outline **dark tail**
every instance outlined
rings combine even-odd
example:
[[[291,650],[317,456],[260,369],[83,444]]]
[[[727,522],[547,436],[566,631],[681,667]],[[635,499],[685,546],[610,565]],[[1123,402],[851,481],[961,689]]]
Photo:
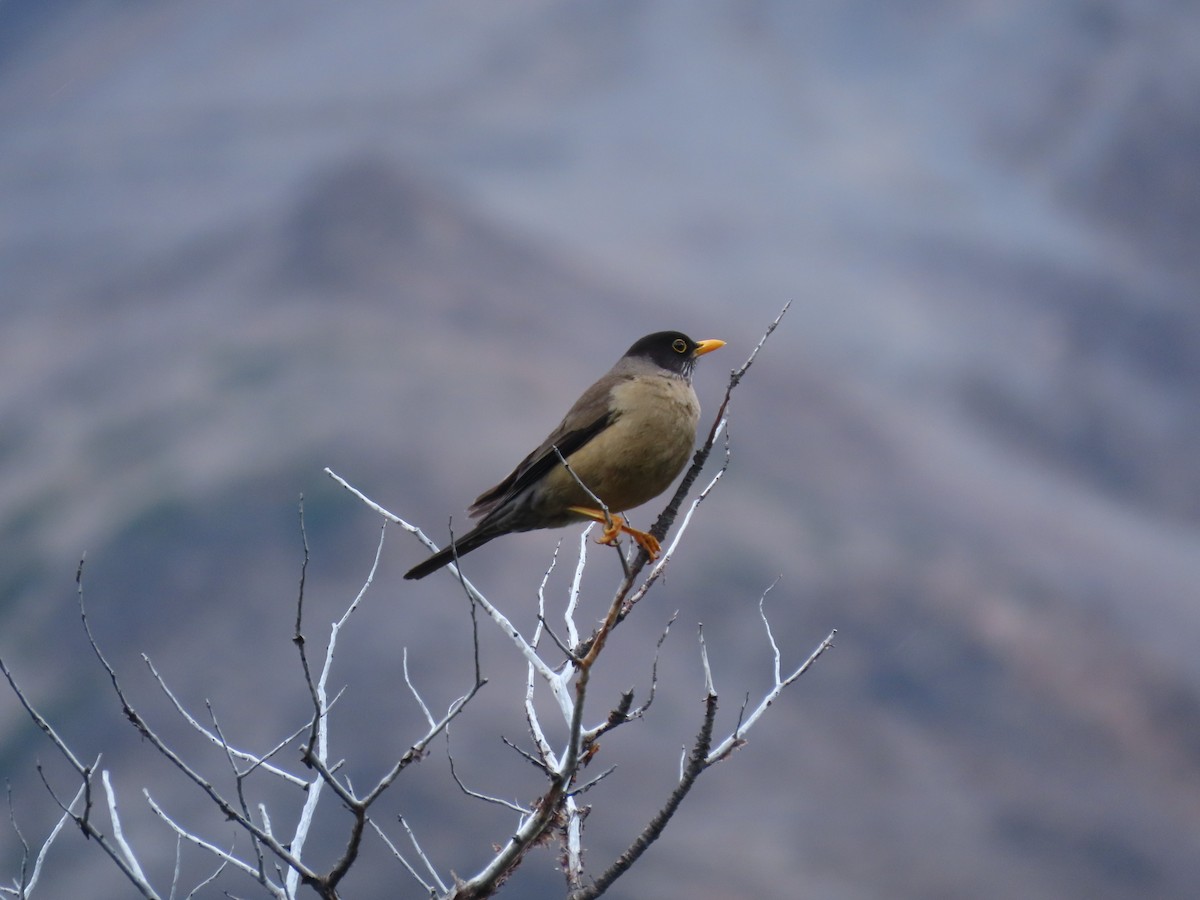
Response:
[[[403,578],[411,580],[423,578],[435,571],[454,561],[456,553],[460,557],[479,547],[504,532],[486,531],[480,526],[459,538],[451,545],[441,550],[426,560],[410,569]]]

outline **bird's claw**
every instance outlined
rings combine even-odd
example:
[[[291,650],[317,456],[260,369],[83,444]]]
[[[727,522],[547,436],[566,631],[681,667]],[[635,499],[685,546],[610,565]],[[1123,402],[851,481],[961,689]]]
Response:
[[[579,507],[571,507],[572,511],[604,524],[604,528],[596,543],[607,545],[615,544],[621,533],[626,533],[645,551],[651,560],[657,559],[661,552],[660,542],[652,534],[635,529],[628,525],[622,516],[611,514],[606,515],[603,511]]]
[[[661,547],[659,541],[650,533],[636,530],[628,527],[626,530],[634,541],[645,551],[651,561],[656,560],[661,552]]]

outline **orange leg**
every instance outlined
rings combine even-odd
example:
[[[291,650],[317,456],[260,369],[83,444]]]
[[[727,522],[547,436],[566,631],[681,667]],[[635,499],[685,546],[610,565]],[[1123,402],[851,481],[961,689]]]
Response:
[[[573,506],[569,509],[575,513],[602,523],[605,527],[597,542],[603,544],[611,544],[615,543],[620,533],[626,533],[642,548],[646,551],[651,560],[657,559],[661,551],[660,543],[653,535],[630,527],[620,515],[610,514],[607,518],[611,520],[611,526],[606,522],[606,517],[604,511],[583,507]]]

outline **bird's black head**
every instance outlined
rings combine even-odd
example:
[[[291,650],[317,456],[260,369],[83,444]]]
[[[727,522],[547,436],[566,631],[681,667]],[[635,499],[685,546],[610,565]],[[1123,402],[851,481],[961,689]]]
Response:
[[[626,353],[626,357],[645,359],[662,368],[685,377],[689,377],[697,357],[723,346],[725,341],[716,340],[695,341],[683,333],[675,331],[663,331],[648,335],[635,342]]]

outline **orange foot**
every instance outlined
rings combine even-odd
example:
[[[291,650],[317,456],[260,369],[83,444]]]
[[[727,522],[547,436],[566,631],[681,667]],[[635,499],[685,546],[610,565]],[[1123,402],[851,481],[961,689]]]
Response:
[[[610,545],[615,543],[620,533],[626,533],[646,552],[651,560],[656,560],[661,551],[660,543],[653,535],[633,528],[627,525],[623,517],[611,513],[607,518],[611,520],[611,527],[606,521],[606,517],[604,511],[583,507],[573,506],[569,509],[575,513],[602,523],[605,527],[601,535],[597,540],[598,543]]]

